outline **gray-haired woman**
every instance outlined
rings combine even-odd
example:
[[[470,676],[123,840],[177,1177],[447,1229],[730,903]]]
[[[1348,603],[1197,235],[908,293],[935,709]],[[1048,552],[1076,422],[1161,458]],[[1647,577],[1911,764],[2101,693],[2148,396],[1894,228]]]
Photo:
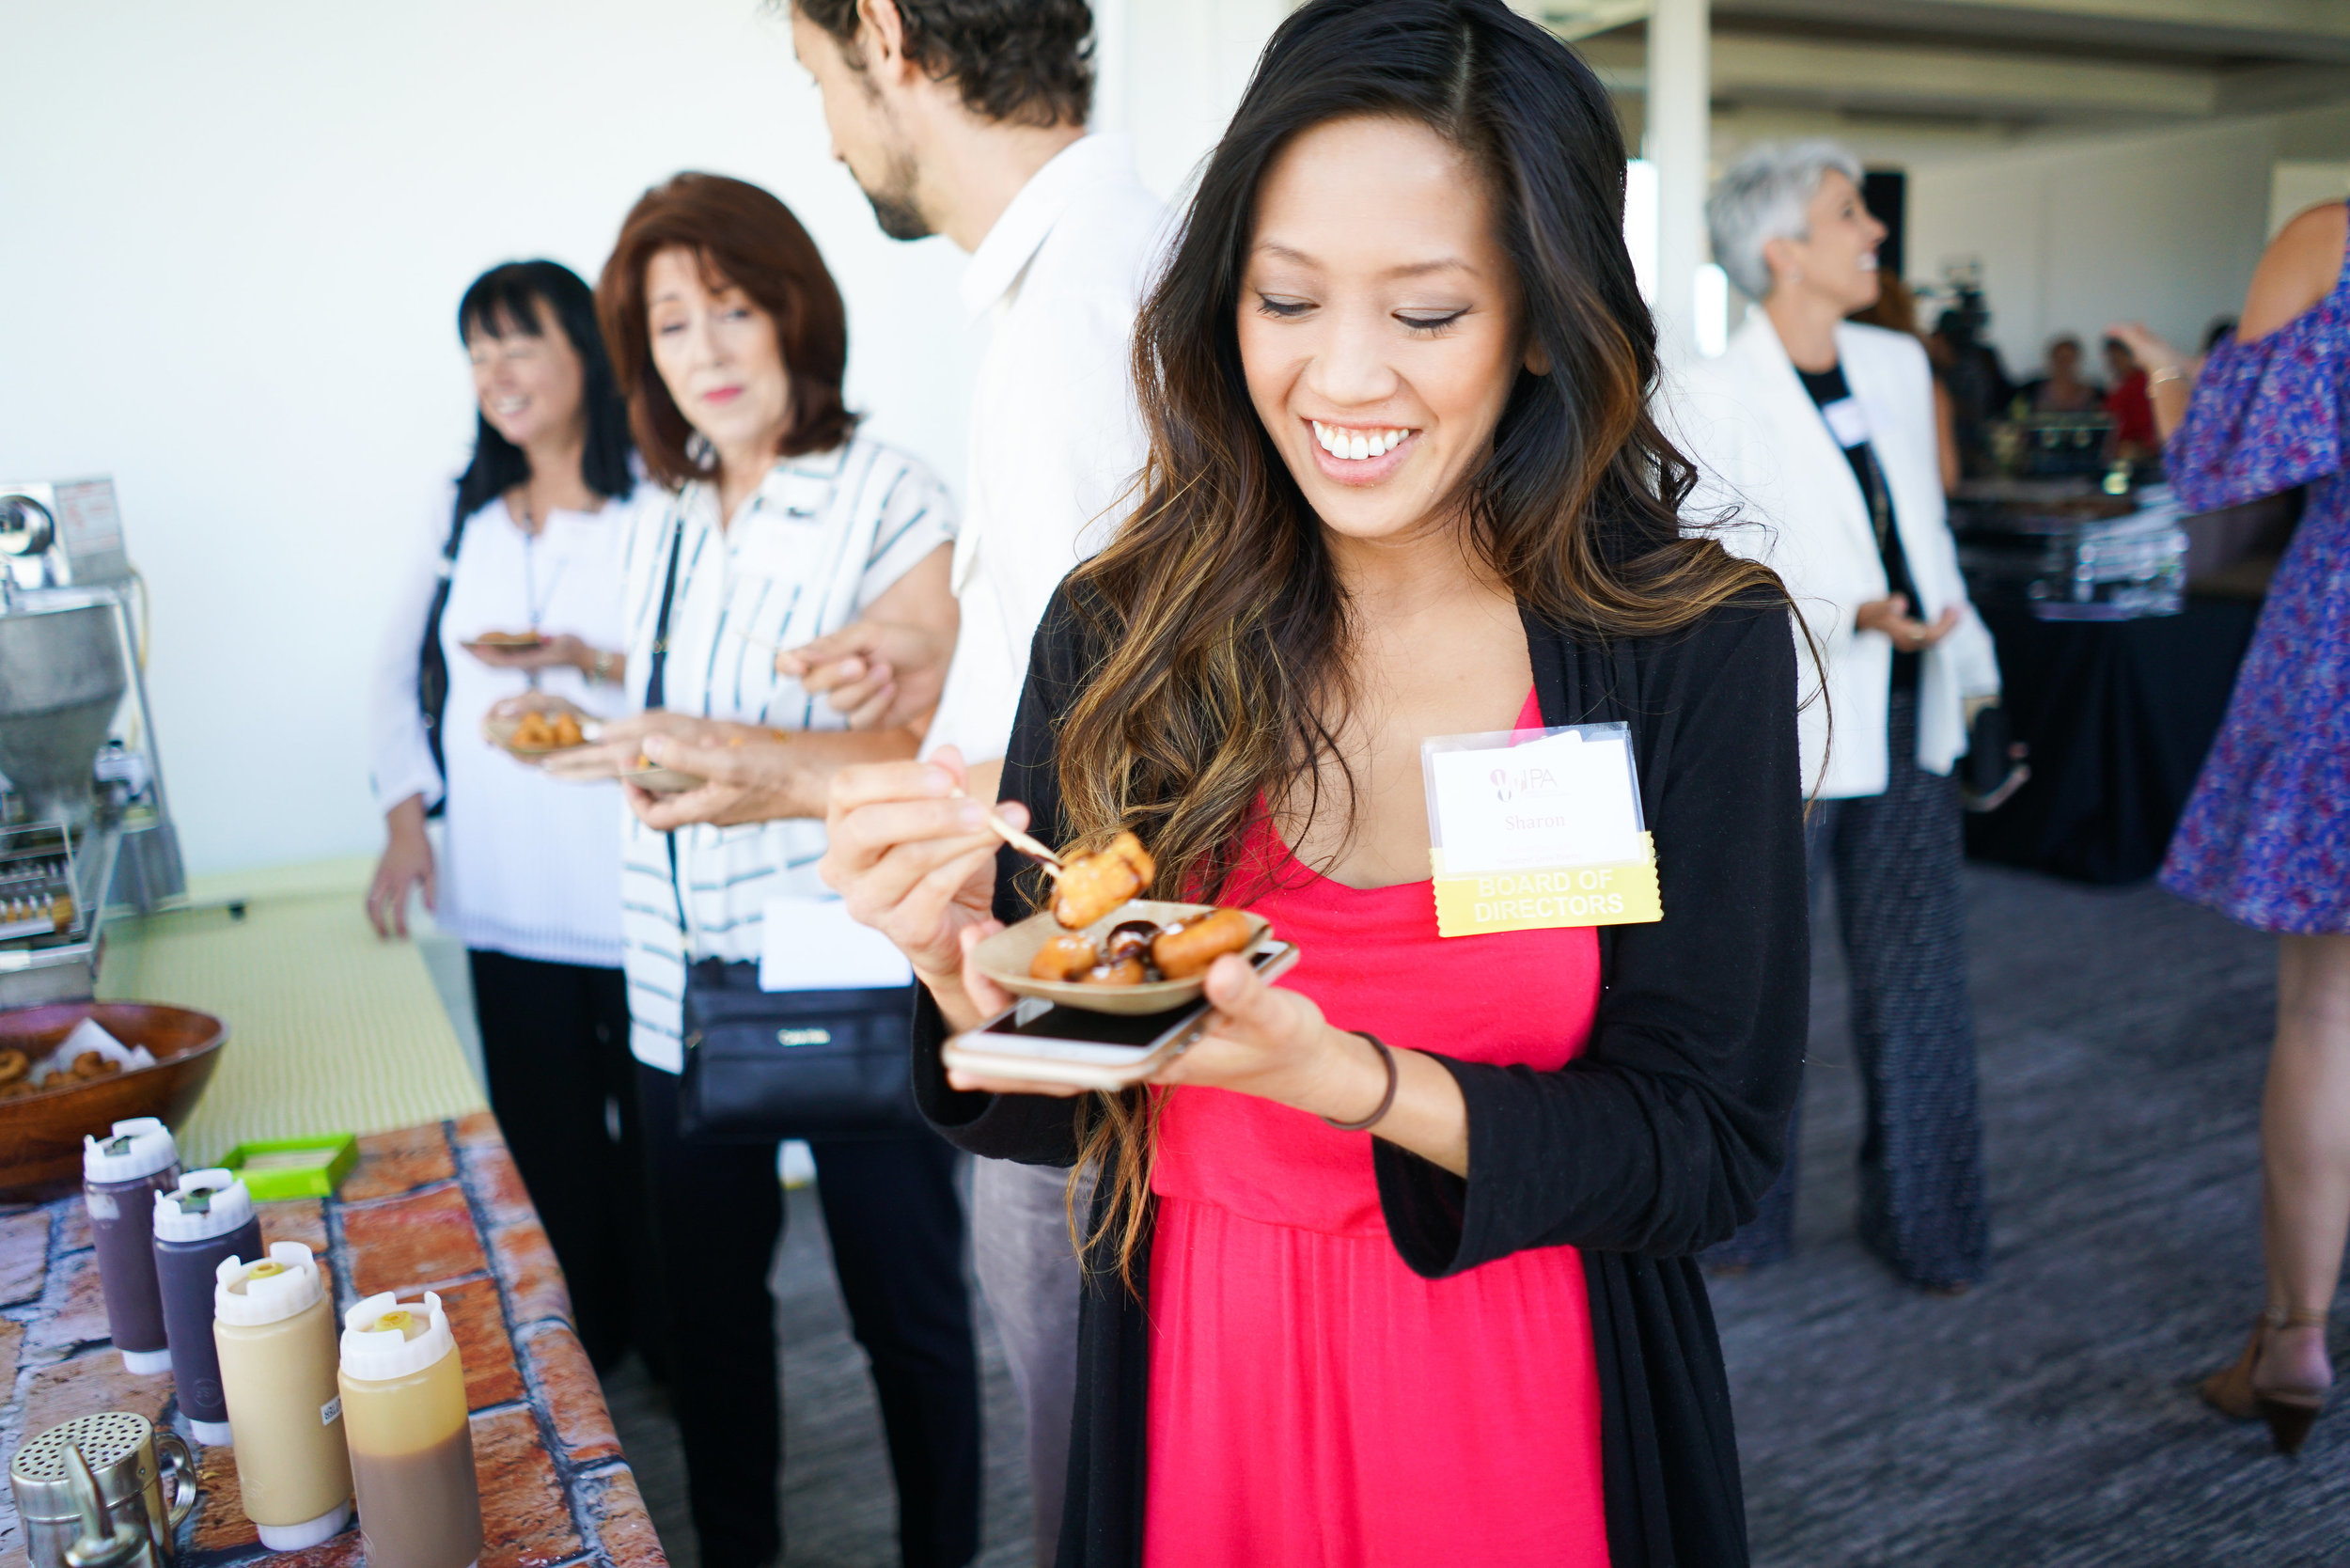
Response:
[[[1729,529],[1724,541],[1765,559],[1784,579],[1822,655],[1825,700],[1809,700],[1801,715],[1814,873],[1832,870],[1851,978],[1852,1034],[1870,1121],[1859,1154],[1861,1239],[1908,1282],[1955,1292],[1984,1275],[1988,1247],[1960,889],[1960,809],[1950,775],[1977,707],[1996,699],[2000,681],[1990,637],[1968,603],[1944,513],[1931,368],[1915,337],[1847,321],[1878,299],[1877,247],[1887,232],[1861,203],[1858,163],[1836,143],[1814,141],[1753,149],[1719,182],[1706,209],[1716,259],[1741,289],[1762,302],[1720,356],[1693,368],[1674,421],[1709,490],[1696,506],[1734,507],[1757,527]],[[1708,1259],[1718,1264],[1754,1264],[1782,1258],[1791,1247],[1795,1166],[1792,1135],[1788,1163],[1755,1219]]]

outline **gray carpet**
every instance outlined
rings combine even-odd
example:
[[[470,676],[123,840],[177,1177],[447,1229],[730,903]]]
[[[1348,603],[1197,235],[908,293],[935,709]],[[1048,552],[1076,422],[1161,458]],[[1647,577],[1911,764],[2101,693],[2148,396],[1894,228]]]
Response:
[[[2112,1565],[2135,1568],[2350,1564],[2350,1412],[2328,1417],[2296,1462],[2271,1457],[2263,1432],[2222,1423],[2194,1401],[2186,1380],[2232,1356],[2261,1299],[2256,1231],[2258,1093],[2274,996],[2272,943],[2147,887],[2111,892],[1970,867],[1968,893],[1994,1214],[1995,1278],[1965,1298],[1924,1298],[1902,1288],[1853,1243],[1850,1226],[1858,1104],[1846,1044],[1842,971],[1831,942],[1818,956],[1796,1259],[1714,1288],[1733,1382],[1758,1568]],[[863,1357],[847,1336],[813,1201],[798,1193],[778,1269],[789,1449],[784,1484],[791,1564],[892,1564],[892,1499]],[[631,1366],[609,1384],[621,1435],[675,1561],[695,1568],[675,1441],[651,1388]],[[992,1338],[982,1334],[988,1380],[987,1566],[1008,1568],[1027,1560],[1015,1408]]]

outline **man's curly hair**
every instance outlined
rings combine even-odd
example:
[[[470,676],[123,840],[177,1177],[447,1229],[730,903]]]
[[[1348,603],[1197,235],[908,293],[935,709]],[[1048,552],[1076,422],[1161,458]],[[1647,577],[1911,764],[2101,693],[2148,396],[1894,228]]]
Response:
[[[991,120],[1026,126],[1084,125],[1089,118],[1093,84],[1090,9],[1085,0],[895,0],[904,25],[908,57],[934,80],[952,80],[969,110]],[[858,0],[789,0],[791,7],[834,39],[853,69],[864,69],[856,44]]]

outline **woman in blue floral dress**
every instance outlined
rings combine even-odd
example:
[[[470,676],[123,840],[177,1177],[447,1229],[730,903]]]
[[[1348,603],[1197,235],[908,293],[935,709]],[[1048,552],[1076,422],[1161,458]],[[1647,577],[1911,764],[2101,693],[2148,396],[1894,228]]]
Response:
[[[2264,1419],[2280,1451],[2298,1449],[2332,1385],[2325,1328],[2350,1231],[2350,281],[2344,206],[2331,203],[2301,214],[2273,241],[2251,285],[2238,337],[2222,339],[2190,384],[2176,351],[2138,328],[2122,334],[2151,370],[2170,478],[2188,511],[2210,510],[2306,484],[2306,512],[2273,582],[2224,720],[2171,844],[2161,880],[2171,891],[2280,938],[2278,1022],[2264,1104],[2264,1228],[2268,1303],[2240,1360],[2200,1385],[2204,1399],[2235,1419]]]

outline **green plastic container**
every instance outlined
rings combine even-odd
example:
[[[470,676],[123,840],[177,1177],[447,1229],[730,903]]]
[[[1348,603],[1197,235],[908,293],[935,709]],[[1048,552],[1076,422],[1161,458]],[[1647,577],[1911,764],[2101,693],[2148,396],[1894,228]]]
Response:
[[[358,1153],[353,1135],[337,1134],[315,1137],[257,1141],[239,1144],[219,1163],[240,1175],[254,1200],[261,1202],[328,1197],[357,1163]]]

